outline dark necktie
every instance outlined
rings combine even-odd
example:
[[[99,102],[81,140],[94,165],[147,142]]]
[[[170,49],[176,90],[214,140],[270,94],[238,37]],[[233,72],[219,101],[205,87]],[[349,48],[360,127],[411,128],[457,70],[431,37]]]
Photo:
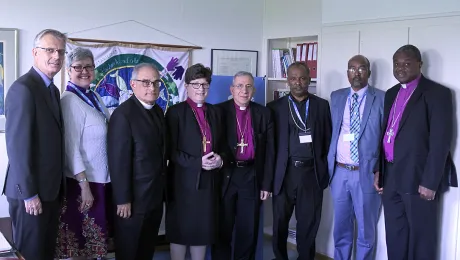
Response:
[[[59,114],[59,103],[58,98],[56,94],[57,87],[55,86],[53,82],[52,81],[48,88],[50,93],[50,96],[54,112],[57,112],[55,113]]]

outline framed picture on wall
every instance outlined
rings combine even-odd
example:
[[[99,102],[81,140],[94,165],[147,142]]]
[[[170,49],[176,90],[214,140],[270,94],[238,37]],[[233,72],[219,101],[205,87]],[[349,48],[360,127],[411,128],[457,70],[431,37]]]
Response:
[[[0,28],[0,132],[4,132],[5,128],[5,99],[8,88],[17,79],[18,75],[18,29],[12,29]]]
[[[211,68],[213,75],[232,76],[240,71],[244,71],[249,72],[255,77],[257,76],[258,62],[258,51],[248,50],[240,50],[218,49],[211,49]]]

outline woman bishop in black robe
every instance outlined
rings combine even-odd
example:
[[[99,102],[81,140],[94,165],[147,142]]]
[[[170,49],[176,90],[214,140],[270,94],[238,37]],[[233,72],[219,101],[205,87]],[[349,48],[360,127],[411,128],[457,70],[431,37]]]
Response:
[[[185,76],[185,84],[188,97],[186,101],[177,104],[169,108],[166,115],[169,135],[170,152],[167,191],[166,232],[167,238],[171,245],[171,260],[184,260],[187,246],[190,246],[191,260],[205,260],[206,246],[216,243],[218,236],[218,210],[220,194],[221,174],[220,170],[224,165],[225,136],[222,117],[218,108],[205,102],[211,82],[211,70],[200,64],[196,64],[187,69]]]

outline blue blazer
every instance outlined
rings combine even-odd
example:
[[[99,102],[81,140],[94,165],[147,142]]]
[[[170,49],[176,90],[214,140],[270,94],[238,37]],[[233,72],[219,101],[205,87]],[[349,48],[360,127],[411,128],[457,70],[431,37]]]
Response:
[[[369,86],[367,92],[363,113],[360,125],[360,133],[358,138],[359,166],[360,181],[363,192],[368,193],[376,192],[373,186],[374,174],[374,169],[378,162],[380,150],[380,145],[383,128],[383,112],[385,92],[376,88]],[[350,92],[350,87],[337,90],[331,93],[331,108],[333,129],[331,143],[328,156],[328,169],[331,182],[334,176],[336,164],[337,145],[339,141],[339,137],[345,108]]]

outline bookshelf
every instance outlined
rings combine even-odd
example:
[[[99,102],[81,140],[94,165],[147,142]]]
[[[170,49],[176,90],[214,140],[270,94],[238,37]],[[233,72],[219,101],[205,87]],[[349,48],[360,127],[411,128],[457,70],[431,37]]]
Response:
[[[313,35],[311,36],[292,37],[280,38],[275,38],[267,39],[267,59],[266,101],[268,103],[274,100],[274,91],[281,91],[286,92],[290,89],[287,84],[286,71],[288,65],[295,61],[308,59],[309,48],[311,45],[313,57],[314,57],[318,65],[318,35]],[[317,77],[312,77],[309,92],[313,94],[317,93],[316,89],[317,83]],[[296,51],[302,48],[301,53],[306,53],[303,59]],[[305,49],[297,46],[307,44]],[[319,76],[317,68],[315,73]],[[313,48],[313,47],[315,42],[317,47]],[[283,61],[283,56],[286,57]],[[310,66],[309,62],[306,63]]]

